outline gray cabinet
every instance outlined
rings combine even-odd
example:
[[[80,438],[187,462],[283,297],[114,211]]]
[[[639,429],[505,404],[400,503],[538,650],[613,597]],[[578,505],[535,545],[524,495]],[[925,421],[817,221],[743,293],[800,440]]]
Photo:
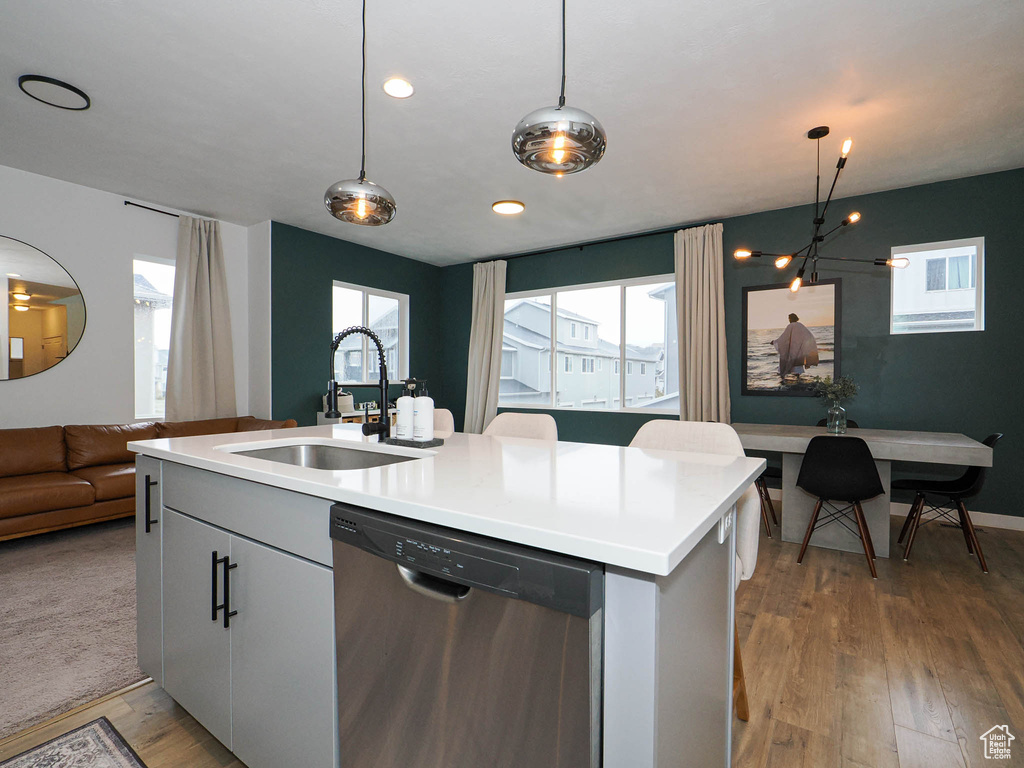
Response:
[[[214,607],[224,601],[224,565],[219,563],[213,568],[214,552],[217,558],[230,556],[231,535],[221,530],[168,509],[163,516],[164,610],[164,689],[228,748],[232,748],[231,705],[230,630],[224,627],[222,608],[213,619]]]
[[[331,569],[213,526],[168,508],[164,516],[163,549],[164,575],[164,689],[250,768],[279,768],[285,764],[327,768],[336,764],[335,688],[333,626],[333,582]],[[225,628],[224,612],[234,612]]]
[[[136,463],[136,555],[137,643],[138,662],[140,669],[159,684],[163,685],[162,613],[162,553],[161,544],[162,528],[160,521],[162,514],[161,461],[149,457],[137,456]]]

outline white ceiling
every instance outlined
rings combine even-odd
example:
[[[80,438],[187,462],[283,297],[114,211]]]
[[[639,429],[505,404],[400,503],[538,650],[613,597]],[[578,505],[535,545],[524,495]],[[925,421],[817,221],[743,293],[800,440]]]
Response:
[[[271,219],[441,265],[811,202],[813,198],[814,145],[803,134],[820,123],[833,128],[822,144],[823,170],[832,168],[842,138],[854,136],[854,149],[837,191],[839,197],[1024,166],[1024,3],[1020,0],[694,0],[568,1],[568,103],[597,115],[609,135],[607,154],[593,169],[558,180],[520,167],[510,151],[510,133],[523,114],[557,100],[559,80],[559,6],[557,0],[421,2],[410,0],[368,4],[368,178],[386,187],[399,203],[396,219],[384,228],[362,228],[334,220],[323,207],[323,193],[333,182],[359,174],[359,0],[75,0],[4,0],[0,40],[0,164],[244,225]],[[18,74],[42,74],[70,81],[90,94],[94,106],[87,112],[63,112],[33,101],[16,88]],[[386,76],[405,75],[417,88],[411,100],[393,100],[379,88]],[[518,198],[528,206],[518,218],[492,214],[491,201]]]

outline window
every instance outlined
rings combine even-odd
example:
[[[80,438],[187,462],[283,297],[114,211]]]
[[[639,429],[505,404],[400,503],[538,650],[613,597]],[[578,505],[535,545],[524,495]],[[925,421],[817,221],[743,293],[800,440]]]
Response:
[[[152,258],[137,258],[133,260],[134,284],[134,310],[135,418],[163,419],[165,413],[166,381],[175,268],[171,261]]]
[[[890,332],[896,334],[984,330],[984,237],[961,240],[895,247],[890,250],[892,259],[903,258],[909,262],[905,268],[892,268]]]
[[[678,363],[674,277],[667,275],[604,283],[598,283],[507,295],[505,303],[502,376],[499,388],[499,406],[617,410],[630,407],[673,413],[678,411]],[[505,351],[515,349],[514,372],[506,361]],[[639,363],[641,376],[634,376],[633,362]]]
[[[363,287],[335,281],[333,285],[333,311],[332,326],[334,335],[346,328],[361,325],[369,328],[379,337],[384,348],[388,377],[392,381],[408,377],[408,300],[408,295]],[[380,378],[379,359],[376,347],[364,334],[352,334],[342,341],[335,359],[335,378],[341,383],[376,383]]]

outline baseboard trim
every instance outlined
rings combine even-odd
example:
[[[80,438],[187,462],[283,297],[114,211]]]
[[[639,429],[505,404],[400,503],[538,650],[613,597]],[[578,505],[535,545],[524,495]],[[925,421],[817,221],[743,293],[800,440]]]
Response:
[[[970,511],[972,520],[977,526],[1018,531],[1024,531],[1024,517],[974,511]],[[906,517],[910,509],[911,504],[891,502],[890,507],[891,516]],[[771,494],[772,502],[777,505],[781,505],[781,495]]]

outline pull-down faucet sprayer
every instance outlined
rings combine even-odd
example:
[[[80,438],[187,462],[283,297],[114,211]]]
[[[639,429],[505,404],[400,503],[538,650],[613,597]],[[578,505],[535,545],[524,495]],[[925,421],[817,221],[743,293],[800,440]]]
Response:
[[[385,355],[383,345],[378,336],[371,329],[361,326],[353,326],[343,330],[336,335],[331,344],[331,376],[328,386],[328,411],[325,415],[326,418],[339,418],[341,414],[338,410],[338,396],[340,387],[334,377],[336,353],[343,339],[355,333],[359,333],[368,337],[376,346],[379,359],[380,379],[380,420],[376,423],[363,423],[362,430],[364,435],[377,434],[380,441],[390,437],[390,420],[388,408],[388,382]]]

